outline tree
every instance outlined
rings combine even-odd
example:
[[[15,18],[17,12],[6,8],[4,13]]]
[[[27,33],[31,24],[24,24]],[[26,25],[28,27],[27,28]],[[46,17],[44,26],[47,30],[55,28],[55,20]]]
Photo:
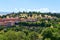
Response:
[[[23,32],[20,31],[15,33],[17,37],[17,39],[15,40],[25,40],[26,38],[26,34]]]
[[[50,28],[46,28],[46,29],[42,31],[43,40],[46,38],[51,38],[53,34],[52,33],[52,29]]]
[[[39,25],[41,25],[41,27],[46,27],[45,24],[45,22],[43,22]]]
[[[14,31],[7,31],[9,32],[5,33],[5,36],[8,38],[5,40],[16,40],[17,37],[16,36]]]
[[[32,33],[29,33],[28,38],[29,36],[29,40],[38,40],[38,33],[34,32],[30,32]]]

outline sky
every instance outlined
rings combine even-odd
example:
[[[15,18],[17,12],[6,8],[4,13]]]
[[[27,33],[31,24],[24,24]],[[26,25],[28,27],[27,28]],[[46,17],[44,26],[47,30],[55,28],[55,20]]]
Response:
[[[34,11],[47,12],[60,12],[60,0],[0,0],[0,12],[12,12],[25,11]]]

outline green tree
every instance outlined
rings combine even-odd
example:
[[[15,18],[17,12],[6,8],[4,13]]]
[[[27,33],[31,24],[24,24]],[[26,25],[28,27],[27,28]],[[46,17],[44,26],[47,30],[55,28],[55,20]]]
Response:
[[[46,29],[42,31],[43,40],[46,38],[51,38],[53,34],[52,33],[52,29],[50,28],[46,28]]]
[[[5,40],[16,40],[17,37],[16,36],[14,31],[7,31],[9,32],[5,33],[5,36],[8,38]]]
[[[15,33],[17,37],[17,39],[15,40],[25,40],[26,38],[26,34],[23,32],[19,32],[21,31]]]
[[[34,32],[30,32],[32,33],[29,33],[28,38],[29,36],[29,40],[38,40],[38,33]]]

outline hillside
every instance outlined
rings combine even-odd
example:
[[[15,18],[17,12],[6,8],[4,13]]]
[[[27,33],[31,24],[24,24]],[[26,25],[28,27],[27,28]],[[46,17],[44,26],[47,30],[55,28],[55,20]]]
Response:
[[[60,40],[60,34],[59,36],[60,32],[60,16],[57,15],[60,15],[60,14],[56,13],[51,14],[53,13],[47,13],[33,12],[22,12],[14,13],[13,11],[13,13],[1,16],[0,17],[0,40]]]

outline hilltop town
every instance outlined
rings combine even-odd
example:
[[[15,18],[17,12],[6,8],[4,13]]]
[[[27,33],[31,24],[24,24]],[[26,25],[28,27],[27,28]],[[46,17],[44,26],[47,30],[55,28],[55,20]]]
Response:
[[[5,15],[4,14],[1,18],[0,16],[0,26],[11,26],[16,24],[14,23],[21,22],[36,22],[42,20],[40,19],[45,19],[47,21],[49,19],[53,20],[58,18],[55,16],[53,16],[45,14],[43,16],[43,12],[41,15],[41,13],[33,12],[25,13],[27,12],[20,12],[18,13],[13,13]]]

